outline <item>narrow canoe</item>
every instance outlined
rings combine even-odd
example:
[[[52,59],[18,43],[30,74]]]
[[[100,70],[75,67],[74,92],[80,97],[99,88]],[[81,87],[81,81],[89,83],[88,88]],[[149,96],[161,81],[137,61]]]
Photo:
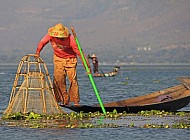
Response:
[[[181,78],[182,84],[181,84],[168,88],[158,91],[144,95],[127,99],[114,102],[104,103],[105,110],[108,112],[112,112],[115,108],[118,112],[122,112],[124,111],[130,113],[136,113],[143,110],[157,110],[172,111],[176,111],[188,105],[190,101],[190,89],[189,91],[190,79],[188,78]],[[76,112],[80,112],[82,111],[86,113],[89,112],[95,112],[97,111],[102,112],[102,110],[98,103],[94,105],[90,106],[86,105],[74,106],[63,106]]]
[[[120,67],[116,66],[113,68],[113,71],[104,73],[102,70],[102,73],[94,74],[94,77],[113,77],[117,75],[120,69]]]

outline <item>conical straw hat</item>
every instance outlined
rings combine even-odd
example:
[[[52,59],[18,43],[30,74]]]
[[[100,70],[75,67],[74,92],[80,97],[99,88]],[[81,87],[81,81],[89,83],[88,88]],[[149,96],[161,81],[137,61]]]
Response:
[[[53,37],[63,38],[67,38],[69,35],[69,33],[68,28],[63,25],[64,24],[59,23],[54,26],[48,29],[48,34]]]

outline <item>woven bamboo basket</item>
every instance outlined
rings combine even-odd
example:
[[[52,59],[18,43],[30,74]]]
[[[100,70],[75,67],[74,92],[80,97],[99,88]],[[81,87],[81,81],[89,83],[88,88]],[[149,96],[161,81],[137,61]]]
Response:
[[[33,111],[34,112],[40,114],[52,114],[65,113],[59,106],[55,99],[55,96],[50,76],[48,70],[44,61],[39,57],[37,57],[33,54],[28,54],[22,58],[18,66],[18,69],[15,78],[10,97],[9,103],[7,108],[4,112],[4,114],[10,114],[18,112],[25,113]]]

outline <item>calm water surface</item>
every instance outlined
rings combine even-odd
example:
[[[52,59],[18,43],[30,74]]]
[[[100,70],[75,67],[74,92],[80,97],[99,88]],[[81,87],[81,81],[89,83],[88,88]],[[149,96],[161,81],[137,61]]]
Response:
[[[149,93],[176,85],[180,83],[176,78],[180,76],[190,76],[190,66],[181,65],[177,66],[136,66],[121,66],[121,72],[115,77],[110,77],[94,78],[96,85],[102,100],[104,102],[116,101]],[[15,140],[17,139],[22,140],[28,139],[32,140],[36,139],[45,140],[56,140],[60,139],[85,140],[110,139],[145,140],[161,139],[170,140],[180,140],[178,139],[189,140],[190,138],[190,130],[186,129],[156,129],[134,128],[123,127],[117,128],[107,128],[77,129],[35,129],[15,127],[4,127],[0,126],[0,139],[7,140]],[[0,118],[2,114],[7,107],[14,80],[18,65],[0,65]],[[90,82],[87,76],[83,67],[79,65],[77,69],[78,69],[78,79],[79,83],[81,100],[80,103],[90,105],[98,103],[97,99],[93,90]],[[113,66],[99,66],[105,72],[111,71],[113,68]],[[47,65],[51,78],[53,75],[53,65]],[[180,110],[190,111],[190,105],[189,105]]]

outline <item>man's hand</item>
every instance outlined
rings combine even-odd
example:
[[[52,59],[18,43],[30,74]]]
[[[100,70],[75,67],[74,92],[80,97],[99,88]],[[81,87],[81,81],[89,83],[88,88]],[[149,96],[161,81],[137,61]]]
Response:
[[[86,72],[87,75],[91,74],[91,68],[90,70],[89,68],[90,71]]]
[[[89,71],[85,73],[87,73],[88,74],[86,75],[91,74],[91,69],[92,68],[88,67]]]
[[[87,57],[89,60],[91,58],[89,53]]]

